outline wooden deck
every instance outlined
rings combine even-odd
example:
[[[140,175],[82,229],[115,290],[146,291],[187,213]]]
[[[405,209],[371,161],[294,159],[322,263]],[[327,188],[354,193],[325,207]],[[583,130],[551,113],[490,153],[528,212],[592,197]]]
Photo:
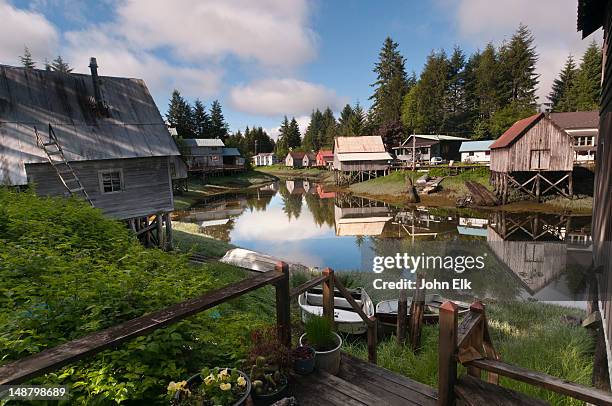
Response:
[[[296,398],[300,406],[319,406],[328,405],[332,406],[363,405],[381,406],[386,405],[393,406],[436,405],[437,399],[437,393],[433,388],[367,362],[343,353],[340,372],[338,376],[334,376],[319,372],[299,379],[290,389],[290,394]]]

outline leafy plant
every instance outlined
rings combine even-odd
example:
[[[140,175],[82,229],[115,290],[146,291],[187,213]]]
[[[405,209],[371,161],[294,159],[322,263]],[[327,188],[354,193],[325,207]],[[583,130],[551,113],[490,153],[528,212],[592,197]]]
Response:
[[[281,372],[277,364],[271,364],[264,356],[258,356],[253,366],[251,367],[249,376],[250,376],[255,394],[260,395],[274,394],[283,388],[287,383],[286,375]]]
[[[275,366],[279,371],[284,372],[288,371],[291,366],[291,352],[286,346],[279,341],[275,326],[267,326],[252,331],[251,336],[252,346],[249,352],[249,361],[254,365],[264,357],[267,364]]]
[[[248,383],[246,378],[236,370],[215,368],[212,370],[208,368],[204,368],[200,374],[202,382],[190,388],[186,381],[178,382],[171,382],[168,386],[168,392],[172,397],[178,392],[180,400],[176,403],[180,405],[215,406],[227,406],[232,405],[245,395],[248,388]]]
[[[307,321],[304,328],[308,342],[312,346],[318,351],[327,351],[333,349],[336,345],[336,338],[333,332],[331,322],[326,318],[313,315]]]

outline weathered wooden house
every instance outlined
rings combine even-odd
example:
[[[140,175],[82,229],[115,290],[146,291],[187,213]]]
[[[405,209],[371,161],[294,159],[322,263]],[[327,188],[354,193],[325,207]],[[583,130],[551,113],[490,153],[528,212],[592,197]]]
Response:
[[[229,147],[222,147],[222,156],[223,166],[225,170],[227,168],[240,169],[244,168],[245,161],[243,157],[241,156],[240,152],[237,148]]]
[[[270,166],[274,165],[279,162],[278,161],[278,160],[274,154],[275,153],[257,153],[259,154],[253,156],[252,158],[252,162],[254,166]]]
[[[295,168],[301,168],[303,165],[303,159],[306,153],[302,152],[294,151],[290,151],[285,158],[285,166]]]
[[[332,150],[319,150],[316,156],[316,166],[320,167],[324,167],[326,168],[331,167],[332,164],[333,166],[333,161],[334,155]]]
[[[459,151],[461,155],[461,162],[465,163],[469,163],[490,164],[490,145],[495,141],[491,140],[481,140],[479,141],[466,141],[462,142],[460,146]]]
[[[599,130],[599,112],[595,111],[580,111],[576,112],[570,112],[550,113],[551,120],[571,136],[574,153],[574,163],[578,164],[593,163],[595,160],[598,134]]]
[[[336,137],[334,143],[334,156],[333,167],[336,178],[336,183],[352,183],[356,181],[361,181],[386,174],[389,168],[389,164],[392,159],[391,155],[387,152],[380,136],[363,136],[361,137]]]
[[[186,177],[186,171],[180,159],[180,153],[163,120],[144,82],[138,79],[98,76],[96,59],[90,61],[91,75],[64,73],[0,65],[0,185],[33,185],[38,195],[79,195],[111,217],[128,221],[133,230],[151,243],[171,242],[171,225],[168,213],[174,210],[172,179]],[[162,232],[165,223],[167,233]]]
[[[592,285],[597,294],[590,302],[590,310],[599,312],[601,323],[598,348],[603,341],[608,356],[601,357],[598,351],[595,356],[594,377],[596,386],[603,387],[602,380],[605,375],[601,373],[601,365],[605,363],[608,367],[608,389],[612,375],[612,244],[612,183],[609,178],[612,173],[612,72],[612,18],[612,1],[606,0],[578,0],[578,28],[584,39],[603,26],[604,38],[603,48],[602,87],[596,161],[592,232],[593,244],[593,257],[597,272],[594,272]]]
[[[312,167],[316,166],[316,155],[312,152],[307,152],[302,159],[302,166],[305,167]]]
[[[183,139],[182,142],[185,149],[183,156],[190,171],[201,171],[205,172],[210,171],[217,171],[222,169],[223,165],[223,152],[224,144],[222,140],[218,139]]]
[[[557,193],[570,198],[573,194],[572,174],[574,157],[572,146],[572,137],[542,112],[516,122],[490,146],[491,150],[491,180],[495,191],[503,201],[507,202],[509,192],[512,187],[539,199],[543,195],[549,192]]]
[[[411,135],[399,146],[393,148],[396,157],[400,160],[412,162],[413,150],[415,153],[416,161],[429,163],[432,157],[440,157],[445,160],[459,160],[460,156],[459,149],[462,142],[470,140],[464,138],[445,135]]]

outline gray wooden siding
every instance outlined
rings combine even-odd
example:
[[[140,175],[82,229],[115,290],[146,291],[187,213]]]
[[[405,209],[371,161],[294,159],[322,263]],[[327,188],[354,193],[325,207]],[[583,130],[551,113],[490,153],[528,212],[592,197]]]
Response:
[[[571,171],[573,167],[573,153],[572,138],[566,133],[554,125],[550,119],[542,119],[521,137],[508,147],[491,149],[491,171],[501,172],[533,171],[538,169],[534,162],[534,156],[539,156],[538,160],[545,163],[539,169],[546,171]],[[535,151],[542,151],[541,154]]]
[[[152,157],[115,160],[105,160],[78,162],[71,163],[95,207],[99,208],[107,215],[114,218],[124,219],[152,214],[158,212],[168,212],[173,210],[173,201],[171,183],[169,172],[168,157]],[[26,169],[29,181],[35,184],[36,192],[40,195],[65,195],[66,191],[54,169],[48,164],[27,164]],[[124,191],[106,194],[101,193],[99,181],[99,170],[120,169],[123,173],[123,181]]]
[[[334,169],[336,169],[344,172],[359,171],[367,171],[386,170],[389,168],[389,164],[385,161],[349,161],[341,162],[335,158],[334,161]]]

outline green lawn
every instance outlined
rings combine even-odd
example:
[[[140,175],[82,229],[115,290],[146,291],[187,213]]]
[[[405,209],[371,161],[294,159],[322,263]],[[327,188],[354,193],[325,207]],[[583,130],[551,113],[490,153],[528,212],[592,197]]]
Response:
[[[173,222],[175,249],[185,252],[190,252],[197,253],[208,256],[221,257],[230,249],[235,248],[236,247],[226,242],[205,236],[198,232],[199,226],[193,223]]]

